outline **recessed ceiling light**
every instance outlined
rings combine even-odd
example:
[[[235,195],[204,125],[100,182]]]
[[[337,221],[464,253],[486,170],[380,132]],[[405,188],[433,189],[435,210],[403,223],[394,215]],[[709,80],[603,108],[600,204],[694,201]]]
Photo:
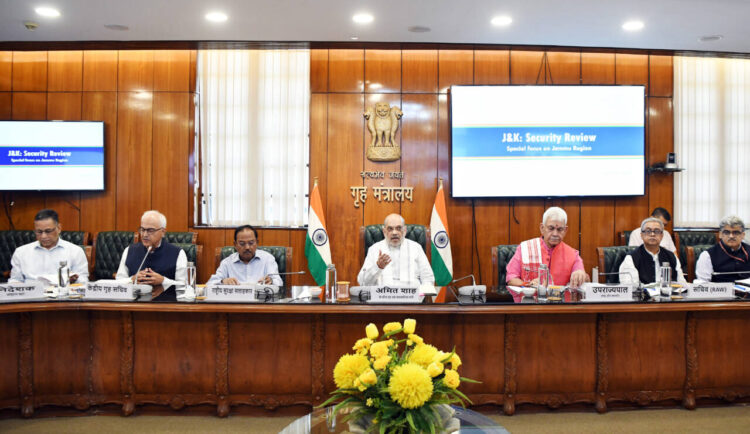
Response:
[[[416,25],[417,26],[412,26],[408,28],[409,33],[410,32],[419,33],[424,33],[432,31],[429,27]]]
[[[351,36],[350,39],[353,40],[357,40],[360,39],[356,36]]]
[[[513,20],[510,16],[502,15],[504,16],[496,16],[492,18],[491,23],[492,25],[497,26],[506,26],[511,24]]]
[[[124,25],[114,24],[108,24],[104,25],[104,27],[110,30],[119,31],[125,31],[129,30],[129,27]]]
[[[35,11],[38,15],[46,17],[58,17],[60,16],[60,12],[58,10],[51,7],[43,6],[35,8]]]
[[[720,40],[723,39],[723,35],[707,35],[699,38],[700,43],[701,42],[715,42]]]
[[[644,25],[643,21],[637,20],[626,21],[622,26],[622,28],[627,31],[638,31],[642,29],[643,29]]]
[[[222,12],[214,11],[215,12],[210,12],[205,15],[205,19],[212,22],[216,22],[218,23],[227,21],[228,17],[227,15]]]
[[[358,13],[353,16],[352,19],[355,23],[362,24],[366,24],[371,23],[374,19],[374,18],[371,14],[367,13]]]

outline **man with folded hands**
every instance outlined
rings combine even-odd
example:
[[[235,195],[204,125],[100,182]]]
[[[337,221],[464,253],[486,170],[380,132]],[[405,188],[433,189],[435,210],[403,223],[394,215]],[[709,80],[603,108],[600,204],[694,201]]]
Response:
[[[619,275],[620,283],[648,284],[660,281],[660,267],[665,263],[669,264],[671,272],[671,280],[684,285],[687,283],[683,275],[680,261],[672,251],[663,247],[662,242],[665,233],[662,219],[655,217],[649,217],[642,221],[639,232],[643,242],[635,251],[625,257],[619,269],[619,273],[629,273]]]
[[[166,232],[167,218],[159,211],[152,210],[144,212],[139,229],[140,241],[131,245],[124,250],[116,276],[117,279],[128,279],[135,283],[155,286],[162,285],[151,295],[155,298],[159,296],[159,301],[171,301],[176,300],[176,286],[185,284],[187,277],[187,257],[184,250],[162,239]]]
[[[210,278],[207,284],[216,284],[237,285],[241,283],[258,283],[282,286],[283,282],[279,274],[278,265],[273,255],[262,250],[257,250],[258,244],[258,238],[256,229],[248,224],[235,229],[234,238],[234,245],[236,252],[224,259],[215,273]]]
[[[567,214],[561,207],[550,207],[544,212],[540,226],[541,236],[521,243],[506,267],[506,285],[519,286],[527,285],[536,286],[539,281],[538,269],[541,264],[547,264],[550,274],[550,284],[576,288],[585,282],[589,281],[589,276],[585,273],[583,263],[578,251],[563,242],[567,229]]]

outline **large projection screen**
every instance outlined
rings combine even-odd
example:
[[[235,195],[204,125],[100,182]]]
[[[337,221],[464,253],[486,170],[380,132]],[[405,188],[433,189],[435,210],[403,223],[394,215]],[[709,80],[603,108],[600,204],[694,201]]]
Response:
[[[451,107],[451,188],[453,197],[540,197],[631,196],[644,194],[645,169],[644,156],[644,114],[645,86],[507,86],[452,86],[450,95]]]

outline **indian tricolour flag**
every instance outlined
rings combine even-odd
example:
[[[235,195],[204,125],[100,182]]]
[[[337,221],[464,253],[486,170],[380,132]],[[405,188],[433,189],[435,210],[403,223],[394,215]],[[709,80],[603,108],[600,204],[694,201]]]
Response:
[[[444,286],[450,283],[453,277],[453,267],[447,217],[445,199],[442,180],[440,180],[439,185],[431,215],[430,228],[432,236],[432,251],[431,255],[433,272],[435,277],[435,284],[438,286]]]
[[[310,197],[308,227],[305,248],[305,255],[308,261],[308,268],[316,283],[321,286],[325,285],[326,269],[331,262],[331,257],[329,239],[327,233],[321,200],[316,179]]]

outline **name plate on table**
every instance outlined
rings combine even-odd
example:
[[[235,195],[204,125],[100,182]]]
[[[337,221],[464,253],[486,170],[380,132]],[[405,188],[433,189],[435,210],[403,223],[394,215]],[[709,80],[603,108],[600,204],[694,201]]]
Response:
[[[26,283],[9,283],[0,285],[0,302],[11,302],[29,300],[38,300],[45,299],[44,288],[41,282],[30,282]]]
[[[254,284],[242,284],[240,285],[212,285],[206,287],[206,302],[253,302],[257,300],[256,293],[258,286]]]
[[[370,303],[421,303],[424,297],[420,292],[416,286],[406,287],[396,287],[385,286],[381,287],[375,287],[370,290]]]
[[[584,283],[579,290],[582,294],[581,302],[633,302],[634,285],[612,285],[604,284]]]
[[[115,281],[104,281],[100,280],[95,282],[87,282],[85,287],[83,296],[84,300],[115,301],[132,301],[136,299],[138,295],[135,285],[128,283],[123,283]]]
[[[735,297],[734,282],[722,283],[714,283],[708,282],[706,283],[695,283],[691,285],[688,285],[687,294],[687,299],[710,299],[714,300],[721,299],[734,299]]]

